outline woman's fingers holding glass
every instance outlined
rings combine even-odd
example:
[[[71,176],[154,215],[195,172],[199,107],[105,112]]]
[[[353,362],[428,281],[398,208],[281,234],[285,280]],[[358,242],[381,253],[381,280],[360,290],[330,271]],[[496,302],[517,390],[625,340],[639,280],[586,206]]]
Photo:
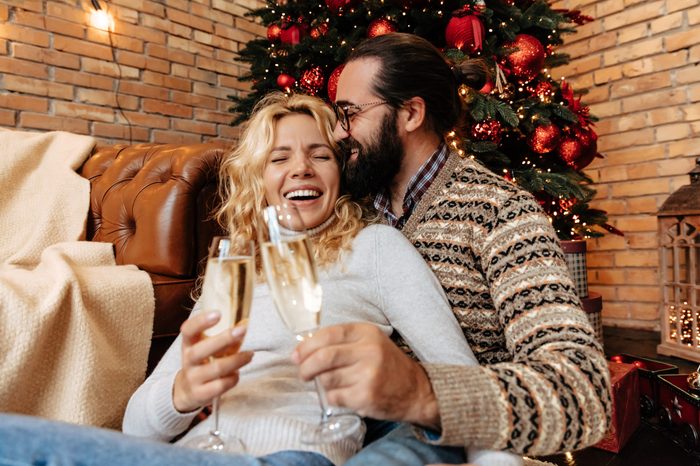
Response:
[[[217,311],[206,312],[198,313],[188,318],[182,325],[180,329],[183,340],[183,347],[187,345],[191,345],[197,342],[202,338],[202,334],[205,330],[214,326],[221,318],[221,313]]]
[[[247,327],[242,324],[231,329],[228,329],[218,334],[211,337],[204,338],[191,345],[186,347],[183,340],[183,365],[200,365],[205,363],[211,358],[218,358],[231,355],[237,353],[241,345],[245,335]]]
[[[199,408],[211,402],[212,399],[226,392],[238,383],[239,375],[238,371],[252,360],[253,353],[246,351],[220,358],[212,359],[206,364],[184,368],[177,374],[173,391],[173,400],[175,408],[181,412],[189,412]]]

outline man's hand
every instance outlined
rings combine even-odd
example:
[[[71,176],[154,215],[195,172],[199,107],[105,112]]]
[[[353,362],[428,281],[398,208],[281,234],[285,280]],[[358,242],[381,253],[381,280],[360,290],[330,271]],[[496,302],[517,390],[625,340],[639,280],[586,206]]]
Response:
[[[300,375],[306,382],[317,376],[326,391],[328,402],[333,405],[350,408],[360,415],[379,419],[409,422],[438,430],[440,425],[438,405],[428,377],[422,366],[410,358],[373,324],[353,323],[321,328],[310,338],[299,344],[292,356],[292,360],[299,365]]]
[[[207,314],[198,314],[185,321],[181,327],[182,341],[182,368],[176,375],[173,390],[173,405],[180,412],[190,412],[211,402],[213,398],[226,392],[238,383],[238,370],[252,360],[252,352],[238,352],[246,330],[244,326],[234,327],[210,338],[203,338],[202,332],[216,324],[220,317],[218,311]]]

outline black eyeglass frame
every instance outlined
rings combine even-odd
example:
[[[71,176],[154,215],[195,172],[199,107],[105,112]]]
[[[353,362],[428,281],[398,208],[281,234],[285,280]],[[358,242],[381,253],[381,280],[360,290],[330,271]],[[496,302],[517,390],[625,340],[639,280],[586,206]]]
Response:
[[[339,105],[335,103],[332,103],[332,107],[341,126],[344,131],[348,132],[350,128],[350,118],[374,106],[388,104],[390,101],[383,100],[379,101],[375,101],[362,104],[343,104]],[[350,110],[355,110],[351,115],[349,112]]]

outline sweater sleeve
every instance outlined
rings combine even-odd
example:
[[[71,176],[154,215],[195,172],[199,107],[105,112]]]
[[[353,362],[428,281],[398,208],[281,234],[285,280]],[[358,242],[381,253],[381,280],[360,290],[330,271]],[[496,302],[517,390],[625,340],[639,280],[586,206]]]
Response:
[[[481,267],[489,283],[490,293],[512,357],[511,361],[475,367],[425,364],[440,410],[442,431],[440,439],[430,440],[423,431],[417,430],[428,442],[449,445],[463,445],[492,449],[506,449],[519,454],[542,455],[579,449],[596,443],[605,433],[610,422],[611,403],[609,374],[602,349],[586,316],[582,310],[553,228],[529,194],[521,192],[512,195],[501,205],[491,229],[480,240]]]
[[[389,323],[401,336],[420,360],[426,362],[450,364],[477,365],[477,360],[464,337],[463,332],[455,317],[439,282],[421,256],[409,241],[397,229],[378,225],[374,227],[376,232],[376,244],[375,265],[382,310]]]
[[[181,334],[177,337],[153,372],[146,380],[134,393],[128,403],[123,421],[122,429],[125,434],[162,441],[169,441],[187,429],[200,410],[184,414],[177,411],[173,404],[172,394],[175,376],[181,367]]]

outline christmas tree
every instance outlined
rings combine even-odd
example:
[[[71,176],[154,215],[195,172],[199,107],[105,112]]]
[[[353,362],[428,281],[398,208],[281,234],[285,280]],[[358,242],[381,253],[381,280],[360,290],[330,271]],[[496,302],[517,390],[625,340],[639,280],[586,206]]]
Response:
[[[582,171],[598,154],[592,116],[566,81],[552,79],[550,69],[568,63],[568,56],[554,50],[562,41],[562,34],[574,32],[576,27],[592,19],[575,10],[554,9],[544,0],[268,0],[266,6],[249,12],[249,16],[258,17],[267,28],[267,37],[250,41],[239,53],[241,61],[250,64],[249,72],[241,78],[252,83],[252,92],[243,97],[232,97],[237,124],[247,119],[256,102],[270,90],[302,92],[333,101],[342,64],[356,44],[366,38],[397,31],[416,34],[429,40],[452,62],[481,57],[493,76],[481,90],[460,87],[466,113],[465,124],[446,135],[448,143],[463,154],[475,157],[488,167],[534,194],[549,217],[561,240],[600,236],[603,228],[614,231],[606,222],[605,212],[590,208],[589,203],[595,192],[590,186],[591,180]]]

